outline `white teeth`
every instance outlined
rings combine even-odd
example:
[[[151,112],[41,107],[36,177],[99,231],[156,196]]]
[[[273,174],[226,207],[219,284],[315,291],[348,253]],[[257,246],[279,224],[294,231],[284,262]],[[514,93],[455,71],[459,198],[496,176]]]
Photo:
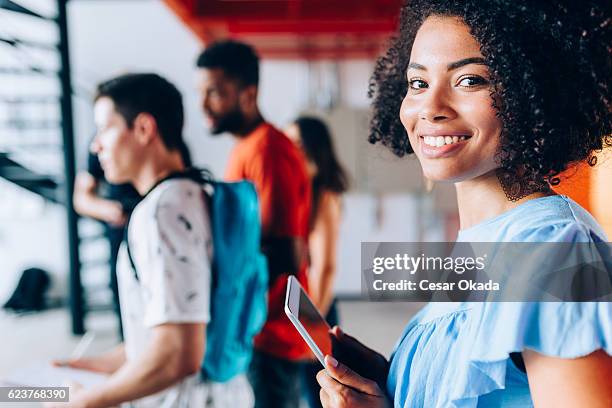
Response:
[[[442,147],[442,146],[460,142],[465,140],[468,138],[465,136],[424,136],[423,138],[424,144],[435,147]]]

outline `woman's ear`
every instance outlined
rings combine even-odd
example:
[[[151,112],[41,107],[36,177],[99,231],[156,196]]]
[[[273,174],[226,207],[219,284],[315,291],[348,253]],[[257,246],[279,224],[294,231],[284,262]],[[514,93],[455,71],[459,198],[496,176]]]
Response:
[[[138,114],[134,120],[133,126],[133,130],[136,141],[143,146],[147,145],[156,137],[158,132],[156,120],[150,113],[142,113]]]

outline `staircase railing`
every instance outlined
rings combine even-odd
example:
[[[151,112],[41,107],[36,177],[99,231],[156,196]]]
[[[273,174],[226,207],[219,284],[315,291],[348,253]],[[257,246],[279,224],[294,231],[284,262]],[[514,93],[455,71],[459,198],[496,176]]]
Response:
[[[72,331],[75,335],[84,333],[84,317],[85,311],[80,271],[79,240],[77,224],[78,218],[72,203],[76,168],[75,163],[74,128],[72,109],[72,91],[67,19],[67,0],[56,0],[57,11],[54,16],[43,15],[9,0],[0,0],[0,9],[13,13],[20,18],[30,18],[33,23],[51,25],[57,30],[57,41],[51,44],[27,39],[15,38],[5,33],[0,33],[0,46],[7,47],[20,57],[18,65],[0,66],[0,77],[9,82],[15,78],[26,80],[32,78],[53,81],[56,85],[57,95],[16,93],[10,95],[0,89],[0,105],[5,105],[7,118],[0,122],[0,177],[5,179],[39,195],[52,202],[63,204],[66,212],[66,226],[68,233],[69,288],[70,292],[69,302],[72,319]],[[63,169],[34,169],[26,165],[20,158],[29,154],[41,155],[41,150],[57,154],[63,164]],[[15,112],[26,111],[26,107],[36,106],[41,104],[56,105],[59,116],[50,120],[42,120],[29,117],[13,117]],[[39,66],[34,58],[29,58],[25,50],[29,48],[43,50],[57,55],[58,67]],[[39,136],[45,132],[56,135],[55,142],[47,140],[32,141],[24,134],[35,133]]]

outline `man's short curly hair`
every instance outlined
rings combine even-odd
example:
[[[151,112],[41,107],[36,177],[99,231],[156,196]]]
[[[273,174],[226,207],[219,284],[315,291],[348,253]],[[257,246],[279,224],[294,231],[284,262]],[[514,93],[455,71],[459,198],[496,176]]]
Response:
[[[610,96],[609,92],[611,79],[610,2],[598,1],[460,0],[409,0],[401,11],[399,32],[386,54],[379,59],[370,82],[369,94],[373,99],[373,116],[369,141],[373,143],[381,142],[399,156],[413,152],[405,130],[399,119],[400,106],[407,91],[406,71],[416,32],[428,16],[454,16],[463,20],[479,43],[491,76],[493,103],[503,124],[499,155],[502,170],[516,174],[520,169],[521,181],[559,183],[557,176],[572,163],[587,159],[592,166],[596,161],[593,152],[612,145]]]

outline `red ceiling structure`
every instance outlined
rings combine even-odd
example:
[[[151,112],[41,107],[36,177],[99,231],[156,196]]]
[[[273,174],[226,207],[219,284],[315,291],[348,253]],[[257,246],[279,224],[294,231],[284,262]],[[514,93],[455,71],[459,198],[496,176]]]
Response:
[[[381,52],[396,29],[402,0],[187,0],[163,0],[192,31],[206,44],[218,39],[229,38],[241,39],[254,45],[263,57],[282,59],[325,59],[374,58]]]

